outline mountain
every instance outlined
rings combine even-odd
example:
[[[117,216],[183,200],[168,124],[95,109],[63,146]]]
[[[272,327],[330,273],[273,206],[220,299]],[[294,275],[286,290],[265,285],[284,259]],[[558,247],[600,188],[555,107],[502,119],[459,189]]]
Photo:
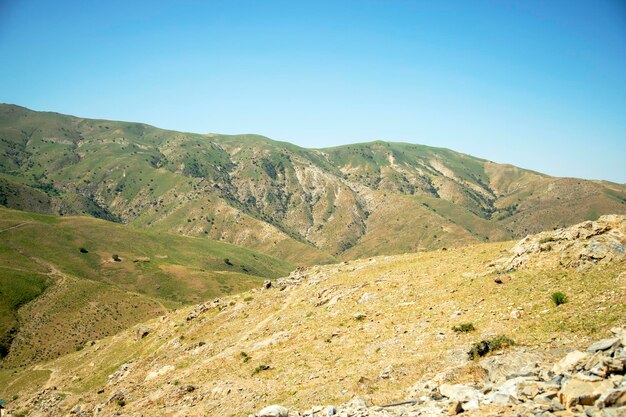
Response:
[[[419,404],[443,398],[434,384],[466,384],[470,387],[485,384],[486,368],[508,384],[502,410],[490,413],[466,412],[470,415],[528,415],[528,410],[512,413],[510,407],[521,402],[510,400],[524,381],[537,386],[539,370],[534,364],[540,354],[562,356],[576,348],[586,348],[593,339],[611,336],[609,329],[626,325],[626,254],[626,216],[608,216],[570,228],[546,232],[519,242],[482,243],[459,248],[394,256],[383,256],[331,265],[300,268],[268,289],[257,289],[171,312],[142,324],[139,338],[136,327],[99,341],[55,360],[13,371],[0,371],[0,398],[18,397],[7,405],[13,411],[33,416],[96,415],[222,416],[249,415],[270,404],[281,404],[293,410],[310,411],[313,406],[336,405],[360,396],[370,405],[381,405],[413,398]],[[602,353],[586,356],[586,367],[602,376],[586,373],[579,376],[583,384],[601,384],[605,391],[624,379],[617,374],[607,382],[597,382],[613,373],[624,375],[624,360],[603,362]],[[468,360],[469,346],[482,340],[511,341],[517,346],[516,356],[492,355],[481,361]],[[552,387],[528,389],[526,396],[548,395],[547,405],[556,394],[555,385],[566,381],[548,369],[539,373]],[[394,416],[394,409],[371,408],[372,416]],[[447,409],[424,410],[410,415],[447,415]],[[552,299],[555,292],[562,292],[567,302],[556,306]],[[429,391],[415,395],[412,390],[420,380]],[[619,346],[612,339],[598,350]],[[467,332],[458,332],[452,328],[464,324]]]
[[[307,149],[255,135],[192,134],[159,129],[145,124],[86,119],[54,113],[36,112],[13,105],[0,105],[0,204],[8,207],[56,215],[89,215],[146,229],[214,239],[239,245],[301,266],[387,254],[395,254],[492,241],[501,241],[598,217],[603,214],[626,213],[626,186],[608,182],[554,177],[465,155],[447,149],[402,143],[375,142],[320,149]]]
[[[260,286],[265,279],[283,276],[294,268],[290,264],[250,250],[225,243],[136,228],[87,217],[56,217],[0,208],[0,360],[0,368],[17,367],[35,361],[47,360],[83,347],[86,342],[114,334],[135,324],[163,314],[171,309]]]

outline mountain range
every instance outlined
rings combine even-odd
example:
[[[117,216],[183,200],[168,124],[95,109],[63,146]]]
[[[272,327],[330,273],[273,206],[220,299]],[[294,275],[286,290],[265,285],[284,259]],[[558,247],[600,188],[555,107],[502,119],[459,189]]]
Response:
[[[85,215],[156,231],[199,237],[235,244],[300,266],[381,255],[405,253],[491,241],[502,241],[595,218],[608,213],[626,213],[626,185],[608,182],[554,177],[505,164],[500,164],[445,149],[413,144],[378,141],[320,149],[308,149],[256,135],[193,134],[160,129],[147,124],[89,119],[47,112],[35,112],[16,105],[0,105],[0,204],[10,208],[54,215]]]

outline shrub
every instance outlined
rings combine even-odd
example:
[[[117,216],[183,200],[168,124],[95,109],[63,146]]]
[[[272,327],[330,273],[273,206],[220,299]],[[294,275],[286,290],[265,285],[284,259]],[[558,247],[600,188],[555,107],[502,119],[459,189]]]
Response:
[[[485,339],[478,342],[472,344],[470,350],[467,352],[469,359],[473,360],[484,356],[491,352],[503,349],[510,346],[514,345],[516,343],[514,341],[506,336],[502,335],[499,335],[491,339]]]
[[[463,323],[457,326],[453,326],[452,329],[454,332],[465,333],[470,332],[475,330],[474,324],[470,323]]]
[[[355,320],[360,321],[364,321],[366,317],[366,315],[362,313],[359,313],[354,316],[354,318]]]
[[[231,266],[233,265],[229,258],[224,258],[224,260],[223,260],[225,264]]]
[[[196,388],[192,385],[187,385],[185,389],[188,392],[193,392]]]
[[[551,295],[551,299],[555,306],[558,306],[567,302],[568,300],[567,296],[562,292],[555,292]]]
[[[262,365],[257,366],[252,373],[253,376],[263,371],[271,369],[269,365],[262,364]]]
[[[541,239],[540,239],[539,243],[542,244],[554,241],[556,240],[552,237],[545,237]]]
[[[80,248],[79,249],[80,253],[86,254],[87,252],[88,254],[88,250],[86,248],[82,247]]]
[[[247,353],[242,351],[241,353],[240,351],[240,355],[243,359],[244,364],[245,363],[249,361],[251,358]]]
[[[117,401],[117,405],[121,407],[123,407],[127,404],[126,403],[124,399],[118,399]]]
[[[112,258],[115,262],[121,262],[122,260],[119,256],[118,254],[114,254],[113,253]]]

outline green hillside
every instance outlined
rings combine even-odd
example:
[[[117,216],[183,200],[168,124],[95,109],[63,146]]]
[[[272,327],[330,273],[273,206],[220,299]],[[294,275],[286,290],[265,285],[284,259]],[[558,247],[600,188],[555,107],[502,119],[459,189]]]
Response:
[[[299,265],[326,263],[341,259],[437,248],[521,237],[529,233],[565,226],[610,213],[626,213],[626,186],[612,183],[553,177],[507,165],[498,164],[442,148],[379,141],[324,149],[308,149],[256,135],[194,134],[164,130],[144,124],[87,119],[53,113],[35,112],[14,105],[0,105],[0,204],[8,207],[58,215],[88,215],[149,229],[233,243]]]
[[[0,341],[0,346],[5,365],[46,358],[79,347],[87,341],[103,337],[172,308],[258,287],[266,279],[285,275],[294,267],[287,263],[268,256],[226,243],[140,229],[87,217],[56,217],[0,208]],[[50,332],[64,335],[57,345],[42,342]],[[11,340],[15,349],[8,350]]]

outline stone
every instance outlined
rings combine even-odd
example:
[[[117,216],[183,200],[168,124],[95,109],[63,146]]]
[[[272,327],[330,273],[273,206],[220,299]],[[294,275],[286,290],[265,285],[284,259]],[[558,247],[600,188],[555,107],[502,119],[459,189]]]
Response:
[[[151,330],[150,328],[142,325],[139,325],[136,329],[135,335],[135,339],[138,341],[144,338],[149,334],[150,334]]]
[[[606,408],[602,410],[604,414],[602,417],[626,417],[626,407],[620,407],[618,408]]]
[[[570,408],[575,405],[593,405],[596,400],[606,391],[613,389],[613,385],[611,381],[605,380],[594,382],[581,381],[577,379],[570,379],[563,384],[561,389],[558,394],[559,401],[567,408]]]
[[[454,401],[448,410],[448,415],[456,415],[463,412],[463,410],[462,403],[459,401]]]
[[[462,403],[462,407],[463,411],[471,411],[476,410],[480,407],[479,402],[478,400],[472,400]]]
[[[278,405],[272,405],[265,407],[258,412],[257,417],[288,417],[289,413],[288,409],[282,406]]]
[[[484,358],[478,364],[486,371],[487,375],[486,380],[492,383],[500,383],[512,378],[519,376],[526,376],[535,375],[538,370],[538,363],[542,358],[538,355],[533,353],[513,351],[501,355]]]
[[[616,337],[614,338],[609,338],[598,341],[594,343],[588,347],[587,352],[594,353],[598,351],[605,351],[616,347],[621,344],[621,339]]]
[[[552,371],[556,374],[563,374],[572,372],[576,367],[577,365],[586,360],[590,357],[590,353],[582,352],[577,350],[567,354],[564,358],[559,361],[553,366]]]
[[[479,400],[482,395],[480,392],[473,388],[460,384],[442,384],[439,388],[439,392],[445,397],[449,398],[450,400],[457,401],[465,402],[473,400]]]
[[[614,389],[607,391],[601,395],[595,404],[597,408],[614,407],[621,407],[626,406],[626,388],[622,388],[618,389]]]
[[[494,404],[503,405],[513,404],[515,401],[514,397],[507,393],[499,391],[497,391],[490,393],[487,397],[487,402]]]
[[[626,346],[626,329],[615,327],[610,330],[616,338],[619,338],[621,342],[622,346]],[[620,276],[624,275],[626,278],[626,273],[621,273]]]
[[[263,288],[266,289],[270,289],[272,286],[272,282],[269,280],[265,280],[263,284]]]
[[[391,365],[386,366],[381,372],[379,376],[382,379],[389,379],[394,369]]]

